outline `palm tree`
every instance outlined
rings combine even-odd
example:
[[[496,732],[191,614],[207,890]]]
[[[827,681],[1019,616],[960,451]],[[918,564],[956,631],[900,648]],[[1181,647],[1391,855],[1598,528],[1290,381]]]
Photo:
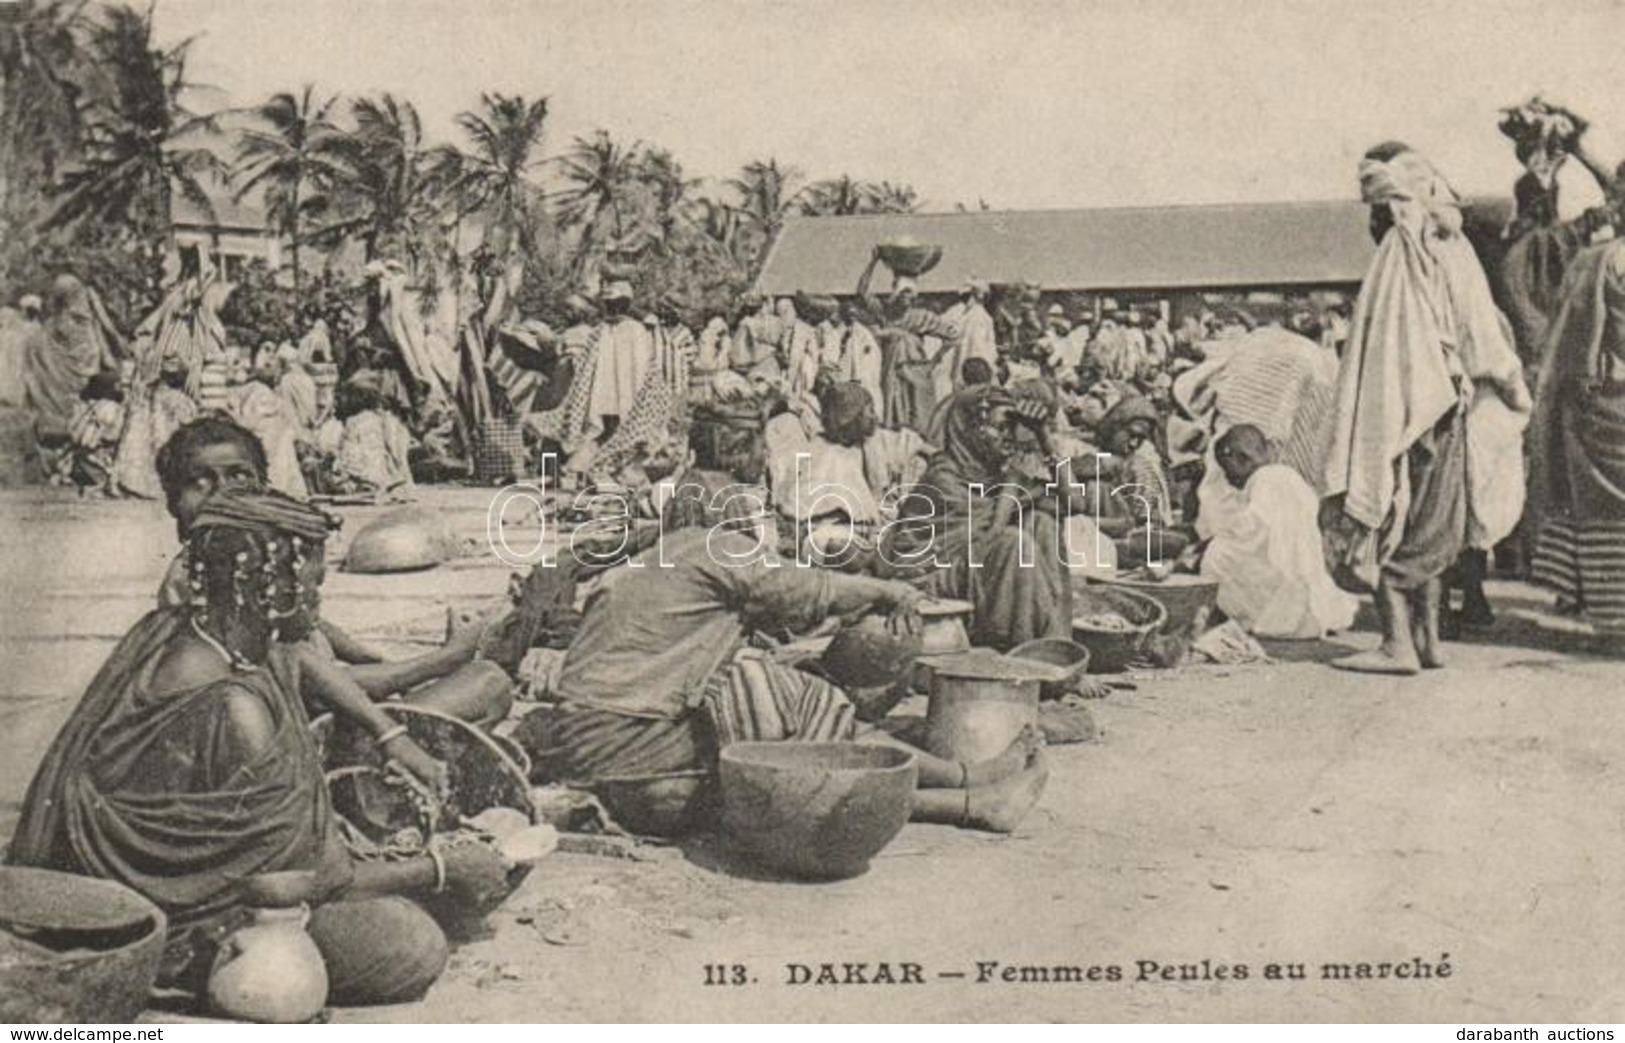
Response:
[[[808,187],[798,199],[798,205],[803,212],[813,216],[842,216],[872,212],[877,204],[878,189],[870,183],[856,180],[844,174],[839,177],[816,182]]]
[[[882,181],[876,189],[874,203],[875,213],[914,213],[920,208],[920,202],[916,190],[907,184]]]
[[[746,164],[737,178],[730,179],[729,186],[740,196],[739,213],[758,231],[760,242],[751,259],[752,276],[781,229],[785,218],[796,206],[796,184],[803,175],[794,167],[781,167],[774,157],[764,161],[758,160]]]
[[[123,4],[106,8],[89,33],[88,49],[104,82],[85,116],[85,152],[83,162],[62,179],[62,192],[46,222],[57,228],[86,220],[128,229],[147,246],[155,263],[172,235],[173,199],[178,192],[212,220],[216,212],[206,183],[224,174],[224,165],[202,142],[216,129],[216,117],[190,110],[186,100],[197,88],[185,75],[190,39],[164,50],[153,39],[151,12],[143,13]]]
[[[682,247],[695,229],[691,193],[699,182],[685,177],[682,166],[668,150],[650,147],[644,150],[636,159],[634,175],[647,192],[650,211],[648,217],[649,231],[657,252],[669,258]]]
[[[490,244],[498,256],[508,256],[516,249],[531,254],[533,225],[540,192],[531,178],[542,162],[539,154],[550,104],[546,96],[529,102],[522,95],[482,94],[480,110],[460,113],[456,120],[471,145],[467,152],[446,146],[432,152],[430,170],[437,190],[458,219],[477,212],[486,215],[496,241]]]
[[[742,277],[748,273],[751,261],[750,245],[747,241],[744,218],[736,207],[708,196],[701,196],[692,200],[688,206],[689,220],[698,233],[699,244]]]
[[[275,94],[252,112],[268,129],[251,127],[241,130],[237,147],[236,197],[239,201],[257,189],[264,189],[268,222],[290,240],[293,284],[297,292],[301,282],[300,250],[305,217],[320,210],[326,200],[326,194],[345,177],[340,147],[342,133],[330,118],[338,98],[317,99],[313,86],[306,84],[297,96],[288,92]]]
[[[430,259],[437,235],[434,183],[427,174],[428,152],[423,144],[421,120],[415,106],[386,92],[375,98],[359,98],[350,103],[354,130],[342,136],[332,145],[339,173],[333,192],[332,211],[349,215],[331,222],[312,232],[313,240],[333,241],[352,236],[361,238],[368,261],[384,253],[402,253],[413,269]]]
[[[585,267],[592,254],[605,244],[606,235],[615,243],[622,242],[635,227],[628,220],[636,218],[636,206],[633,200],[638,164],[637,146],[625,148],[611,138],[607,131],[600,130],[587,138],[576,137],[572,150],[560,158],[563,176],[569,187],[559,193],[560,217],[565,226],[580,229],[575,268],[578,272]]]

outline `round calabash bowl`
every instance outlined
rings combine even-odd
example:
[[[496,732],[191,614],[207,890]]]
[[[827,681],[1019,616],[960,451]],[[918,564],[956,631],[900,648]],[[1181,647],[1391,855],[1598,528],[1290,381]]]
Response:
[[[847,743],[745,742],[729,744],[719,755],[724,835],[734,851],[758,866],[791,877],[814,880],[838,879],[860,875],[908,821],[918,769],[913,755],[898,748]]]
[[[131,1023],[143,1011],[156,978],[165,945],[167,923],[163,912],[143,896],[117,882],[34,868],[0,867],[0,1021],[11,1023]]]

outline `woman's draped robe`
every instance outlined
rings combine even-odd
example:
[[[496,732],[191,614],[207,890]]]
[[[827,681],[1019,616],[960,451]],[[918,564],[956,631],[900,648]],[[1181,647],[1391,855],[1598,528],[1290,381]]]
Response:
[[[170,917],[172,934],[236,903],[238,885],[246,876],[275,870],[316,868],[322,859],[329,823],[329,806],[319,758],[300,700],[267,669],[240,674],[189,690],[162,693],[154,688],[155,673],[167,646],[188,624],[183,610],[162,608],[143,618],[121,641],[93,681],[36,771],[7,857],[10,863],[57,869],[121,881],[155,901]],[[256,752],[235,739],[227,702],[232,695],[257,699],[272,723],[271,740]]]

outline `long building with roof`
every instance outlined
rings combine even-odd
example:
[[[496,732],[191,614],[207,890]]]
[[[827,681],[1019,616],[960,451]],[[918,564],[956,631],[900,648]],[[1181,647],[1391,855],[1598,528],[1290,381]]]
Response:
[[[876,245],[905,238],[942,248],[942,261],[917,281],[922,295],[951,294],[973,279],[996,284],[1037,284],[1047,292],[1165,303],[1207,295],[1308,295],[1324,291],[1346,294],[1358,288],[1373,252],[1366,207],[1354,201],[1023,211],[990,211],[789,218],[770,249],[756,284],[759,293],[776,296],[804,293],[842,297],[851,294]],[[1506,217],[1504,201],[1472,203],[1468,214],[1477,239],[1492,241]],[[882,291],[890,286],[883,268],[872,288]]]

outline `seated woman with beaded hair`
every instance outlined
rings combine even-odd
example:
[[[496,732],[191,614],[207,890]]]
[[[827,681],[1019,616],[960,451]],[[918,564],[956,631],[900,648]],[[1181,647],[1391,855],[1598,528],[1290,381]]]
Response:
[[[337,834],[316,744],[299,698],[274,667],[278,647],[302,640],[317,624],[328,516],[279,494],[216,493],[197,506],[187,530],[186,602],[149,612],[120,642],[49,749],[29,789],[7,862],[116,880],[147,896],[167,913],[169,934],[160,982],[200,993],[221,943],[246,920],[256,887],[270,886],[264,874],[306,870],[292,898],[315,905],[308,927],[326,963],[330,1002],[341,1005],[400,1002],[420,996],[442,971],[447,958],[447,939],[429,913],[405,896],[449,892],[441,901],[485,912],[511,888],[510,866],[486,846],[461,845],[396,862],[353,862]]]
[[[301,644],[298,688],[329,708],[377,725],[375,731],[391,722],[366,704],[392,696],[475,723],[490,724],[502,720],[511,706],[510,681],[494,664],[472,662],[482,627],[474,625],[455,626],[444,647],[409,659],[390,661],[323,618]],[[251,492],[266,489],[265,453],[254,433],[223,416],[209,415],[182,426],[161,449],[156,460],[167,505],[183,541],[187,538],[194,516],[208,497],[219,491]],[[186,556],[183,551],[172,563],[159,592],[160,605],[180,605],[189,597],[185,585]],[[433,771],[433,766],[408,748],[399,757],[416,772]]]

